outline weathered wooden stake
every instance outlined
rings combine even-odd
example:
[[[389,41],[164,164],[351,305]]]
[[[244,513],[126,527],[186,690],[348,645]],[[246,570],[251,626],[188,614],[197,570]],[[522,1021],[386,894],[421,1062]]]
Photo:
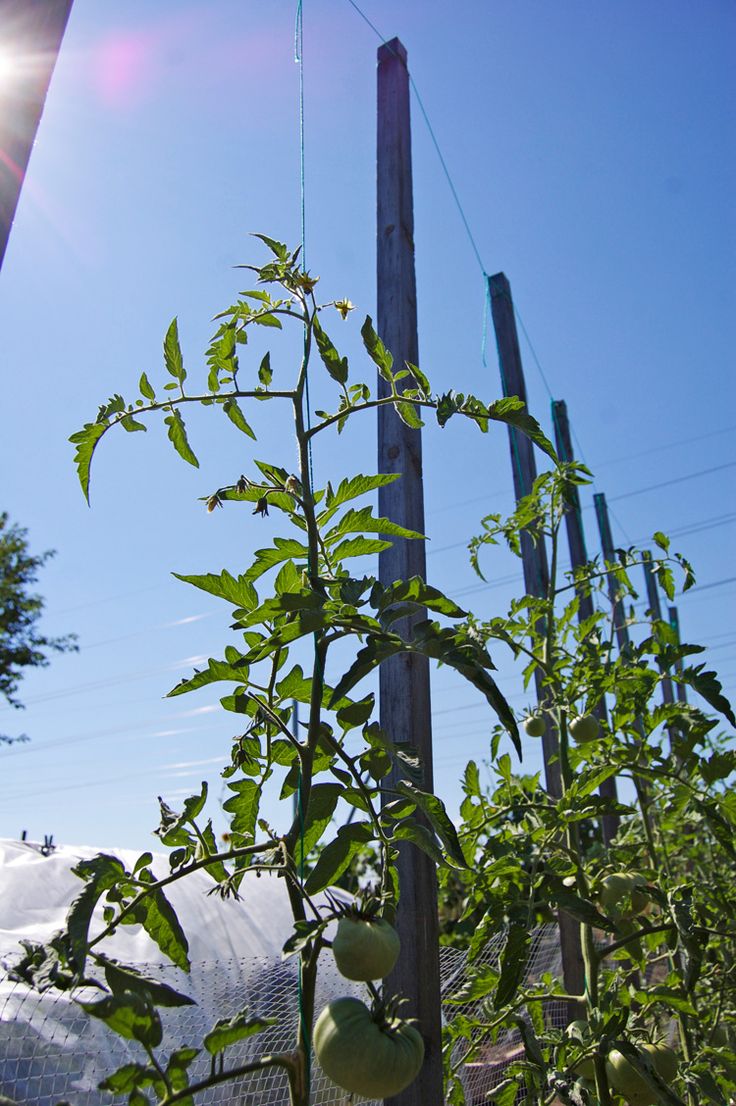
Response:
[[[571,492],[573,503],[565,518],[572,570],[579,568],[588,563],[578,488],[574,485]],[[571,463],[574,459],[568,415],[565,401],[552,401],[552,415],[555,434],[555,444],[558,455],[562,461]],[[578,621],[582,623],[594,614],[594,606],[590,588],[577,588],[579,602]],[[608,846],[618,832],[620,821],[618,815],[609,813],[602,816],[603,841]],[[617,790],[615,776],[603,781],[599,789],[600,797],[617,801]],[[592,710],[601,722],[608,723],[605,700],[601,699]]]
[[[679,644],[681,640],[678,611],[676,606],[668,606],[668,618],[670,625],[675,632]],[[683,703],[687,702],[686,685],[678,681],[676,683],[675,692],[677,700]],[[676,663],[676,671],[681,672],[683,668],[683,662],[681,657]]]
[[[645,551],[643,555],[643,564],[649,609],[651,613],[652,622],[657,621],[662,621],[662,613],[657,581],[653,570],[652,557],[650,551]],[[664,677],[662,681],[662,692],[664,704],[668,705],[674,703],[674,695],[672,682],[669,677]]]
[[[409,87],[406,50],[397,38],[378,49],[377,200],[377,328],[397,367],[418,361]],[[434,862],[409,843],[402,843],[398,860],[400,900],[396,922],[403,950],[397,966],[386,982],[387,993],[398,993],[408,998],[407,1012],[417,1019],[427,1050],[421,1074],[405,1091],[387,1101],[393,1106],[439,1106],[443,1100],[437,884]],[[414,744],[423,764],[423,789],[433,791],[431,716],[428,660],[419,656],[406,654],[386,660],[379,668],[380,723],[394,741]],[[404,425],[389,404],[378,411],[378,472],[403,474],[401,479],[379,491],[379,514],[424,534],[421,432]],[[393,546],[379,555],[379,579],[384,585],[413,576],[426,577],[425,549],[422,541],[394,540]],[[414,619],[404,619],[394,627],[404,636],[410,635]],[[389,394],[388,386],[379,374],[378,389],[380,396]],[[393,773],[385,780],[388,788],[396,786],[397,779]]]
[[[625,613],[624,605],[614,573],[609,571],[607,575],[607,580],[609,595],[613,608],[614,625],[619,651],[623,652],[629,642],[629,636]],[[601,549],[604,561],[609,564],[615,563],[615,555],[605,494],[598,493],[594,495],[594,506],[598,525],[601,544]]]
[[[505,274],[499,273],[489,278],[492,316],[496,337],[502,386],[504,396],[517,396],[527,405],[527,398],[510,286]],[[563,972],[566,990],[570,994],[582,994],[584,985],[584,970],[578,922],[560,911],[559,919]],[[515,497],[517,502],[531,491],[537,473],[532,441],[525,435],[509,425],[509,438]],[[521,544],[524,581],[527,594],[546,598],[549,582],[549,574],[545,545],[541,543],[535,546],[528,534],[522,531]],[[549,794],[558,799],[562,793],[558,734],[548,720],[542,741],[546,785]],[[538,703],[543,705],[545,694],[541,674],[537,669],[535,676]]]
[[[72,5],[72,0],[0,0],[0,43],[11,65],[17,65],[17,70],[9,74],[7,85],[0,94],[0,268],[3,262],[11,228],[54,67]]]

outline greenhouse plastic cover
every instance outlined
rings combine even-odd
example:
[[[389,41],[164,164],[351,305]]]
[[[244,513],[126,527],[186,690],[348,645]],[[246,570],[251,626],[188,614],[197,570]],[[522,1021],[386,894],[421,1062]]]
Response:
[[[85,884],[71,872],[76,863],[104,851],[118,857],[130,870],[139,854],[128,850],[99,850],[84,846],[59,846],[46,857],[36,845],[0,839],[0,1093],[25,1106],[52,1106],[63,1099],[75,1106],[93,1106],[113,1099],[96,1088],[102,1077],[126,1063],[145,1060],[136,1044],[113,1035],[101,1021],[87,1016],[69,995],[51,990],[40,994],[8,978],[7,970],[21,952],[20,939],[44,942],[63,927],[67,910]],[[189,975],[167,963],[140,926],[126,926],[102,946],[108,955],[139,965],[141,970],[188,994],[197,1004],[163,1011],[164,1050],[185,1044],[201,1047],[202,1038],[218,1017],[230,1017],[247,1005],[251,1015],[278,1018],[278,1025],[230,1050],[231,1063],[241,1062],[266,1051],[293,1047],[297,1010],[297,986],[294,960],[282,961],[281,950],[293,927],[284,881],[267,873],[243,882],[240,901],[208,894],[216,885],[205,873],[197,872],[165,889],[187,935],[192,969]],[[252,1103],[280,1105],[289,1102],[283,1075],[270,1072],[198,1094],[197,1103]],[[337,977],[332,964],[326,964],[320,987],[322,1002],[339,993],[354,993],[354,987]],[[316,1103],[338,1103],[345,1096],[316,1072]],[[203,1053],[190,1070],[190,1078],[202,1078],[209,1069],[209,1057]],[[166,856],[155,856],[150,867],[158,877],[170,872]],[[91,934],[101,925],[101,909],[92,920]],[[83,998],[93,1001],[100,992],[89,992]]]

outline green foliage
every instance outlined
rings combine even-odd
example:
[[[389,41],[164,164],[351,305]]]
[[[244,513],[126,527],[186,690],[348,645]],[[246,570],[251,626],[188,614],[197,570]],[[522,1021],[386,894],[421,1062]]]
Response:
[[[452,416],[467,417],[484,432],[492,420],[516,426],[551,454],[551,447],[518,399],[504,399],[488,404],[472,396],[433,396],[428,379],[416,365],[397,366],[367,317],[360,331],[371,371],[382,377],[381,398],[354,376],[329,333],[324,318],[334,309],[343,320],[353,308],[347,299],[319,306],[314,295],[317,280],[299,266],[299,252],[268,236],[258,235],[271,255],[264,265],[250,267],[258,284],[217,315],[201,389],[191,393],[175,319],[163,344],[164,379],[154,386],[145,373],[139,379],[140,398],[130,405],[116,393],[72,439],[82,492],[89,497],[91,463],[100,440],[116,425],[130,432],[145,429],[150,418],[161,418],[172,445],[185,462],[197,466],[182,413],[187,405],[221,411],[237,430],[252,439],[256,402],[279,401],[296,433],[297,473],[271,460],[252,461],[249,473],[203,497],[207,510],[249,508],[257,517],[277,512],[287,531],[257,551],[249,567],[178,578],[225,601],[231,607],[234,642],[171,690],[174,697],[217,683],[228,684],[221,701],[242,726],[223,774],[229,794],[222,809],[230,824],[221,850],[206,812],[206,786],[175,811],[161,801],[160,843],[169,851],[170,873],[157,878],[146,853],[129,873],[117,858],[103,855],[75,869],[84,885],[69,914],[66,931],[46,948],[31,945],[17,972],[24,980],[74,990],[95,970],[106,996],[84,1008],[118,1034],[138,1042],[146,1055],[144,1062],[126,1065],[107,1079],[104,1088],[128,1095],[128,1103],[194,1101],[186,1072],[197,1049],[180,1049],[162,1056],[160,1008],[187,998],[104,954],[105,939],[127,924],[139,923],[177,967],[188,969],[187,939],[163,889],[195,871],[206,870],[220,896],[248,895],[247,875],[274,871],[285,880],[295,924],[284,953],[299,955],[303,1005],[294,1053],[259,1058],[244,1067],[225,1069],[227,1047],[271,1024],[244,1012],[216,1024],[204,1037],[201,1048],[213,1057],[212,1080],[275,1064],[286,1070],[293,1106],[309,1103],[308,1060],[318,959],[334,909],[315,906],[312,896],[342,878],[358,856],[369,856],[378,883],[375,910],[388,915],[396,909],[398,844],[408,842],[454,872],[466,870],[468,854],[440,799],[427,791],[420,757],[401,735],[386,733],[375,719],[375,696],[366,682],[386,658],[412,652],[456,669],[482,694],[519,750],[517,722],[492,677],[493,664],[465,611],[439,590],[416,578],[386,584],[351,567],[397,542],[425,538],[359,500],[399,478],[398,474],[348,475],[315,489],[311,483],[311,452],[325,430],[343,430],[349,418],[389,403],[410,427],[420,427],[424,410],[434,411],[441,426]],[[285,320],[297,324],[303,334],[303,358],[289,378],[265,356],[250,368],[240,359],[253,326],[280,330]],[[306,413],[307,373],[314,349],[334,386],[335,402],[310,428]],[[281,781],[281,798],[296,796],[296,812],[288,832],[279,836],[258,816],[264,789]],[[311,642],[314,662],[306,673],[291,651]],[[307,720],[293,732],[292,700],[307,704]],[[96,907],[102,906],[104,923],[91,932]]]
[[[507,615],[472,624],[481,643],[500,642],[525,662],[524,681],[538,680],[547,732],[554,741],[559,778],[516,775],[507,754],[494,759],[492,787],[484,789],[476,764],[466,767],[460,836],[473,876],[440,868],[445,941],[466,947],[471,964],[494,935],[506,934],[499,966],[478,968],[455,1001],[475,1001],[479,1014],[455,1019],[446,1031],[446,1057],[461,1040],[479,1041],[489,1025],[520,1030],[525,1054],[517,1069],[535,1102],[549,1102],[553,1090],[560,1102],[620,1106],[603,1059],[615,1048],[629,1061],[648,1101],[678,1106],[728,1102],[736,1090],[736,1070],[725,1049],[712,1048],[714,1027],[732,1021],[736,1007],[736,979],[732,967],[736,950],[736,809],[732,788],[736,758],[716,720],[695,703],[661,701],[664,680],[692,691],[733,726],[735,717],[715,673],[681,662],[703,649],[678,642],[669,624],[636,614],[634,574],[646,568],[671,600],[678,570],[685,590],[694,580],[691,566],[657,533],[655,555],[635,549],[618,550],[612,564],[594,560],[565,579],[558,572],[560,530],[574,502],[573,489],[589,475],[581,465],[560,465],[557,471],[542,474],[509,519],[489,515],[469,551],[478,573],[483,549],[502,540],[519,557],[523,535],[547,547],[550,578],[547,592],[513,601]],[[579,923],[585,975],[584,993],[566,999],[576,1031],[562,1036],[542,1012],[561,987],[552,977],[528,981],[527,968],[531,931],[563,913]],[[655,1069],[643,1044],[674,1036],[679,1068],[674,1079]],[[597,738],[570,743],[570,720],[593,711],[601,724]],[[635,890],[607,891],[607,878],[625,885],[627,872],[636,875]],[[582,1064],[597,1058],[596,1079],[577,1079]],[[614,820],[615,835],[605,843],[600,828],[603,817]],[[511,1100],[512,1084],[495,1091],[495,1101]],[[619,649],[614,642],[624,619],[627,641]],[[618,782],[618,796],[600,788],[614,776]],[[462,1102],[462,1090],[449,1079],[454,1101]],[[533,1019],[534,1031],[519,1018],[525,1008]]]
[[[16,694],[25,670],[49,665],[49,653],[76,650],[76,636],[48,637],[40,632],[39,626],[44,604],[42,597],[30,591],[37,580],[39,571],[54,554],[51,550],[38,555],[30,554],[26,530],[10,522],[6,512],[0,514],[0,695],[15,708],[23,707]],[[0,734],[0,744],[28,740],[25,736],[11,738]]]

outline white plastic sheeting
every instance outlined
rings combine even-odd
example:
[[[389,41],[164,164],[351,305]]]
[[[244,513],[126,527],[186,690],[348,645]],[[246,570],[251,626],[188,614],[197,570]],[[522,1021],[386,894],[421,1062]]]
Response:
[[[208,894],[216,885],[204,872],[196,872],[166,888],[165,892],[177,913],[189,940],[191,961],[277,956],[291,930],[291,917],[284,881],[267,875],[249,878],[242,884],[241,901]],[[67,909],[85,885],[71,870],[80,860],[92,858],[101,851],[117,856],[130,871],[139,854],[130,850],[100,850],[88,847],[59,846],[48,856],[43,856],[37,847],[21,842],[0,840],[0,960],[17,951],[20,938],[44,942],[63,927]],[[125,926],[122,933],[105,942],[104,949],[109,955],[140,963],[160,961],[161,952],[139,926]],[[167,875],[170,870],[166,856],[154,856],[151,867],[157,878]],[[101,926],[101,913],[99,909],[90,932]]]
[[[96,1088],[102,1077],[126,1063],[146,1061],[137,1045],[118,1038],[101,1022],[86,1015],[71,997],[52,990],[41,994],[8,979],[5,970],[20,951],[20,938],[44,942],[63,926],[68,908],[85,884],[70,871],[80,861],[104,851],[116,856],[130,869],[139,855],[129,850],[97,850],[87,847],[58,847],[47,857],[30,844],[1,840],[0,845],[0,962],[6,966],[0,969],[0,1093],[25,1106],[53,1106],[63,1099],[75,1106],[97,1106],[114,1100]],[[192,970],[190,975],[162,962],[162,953],[139,926],[128,926],[103,944],[107,954],[134,964],[192,997],[197,1004],[163,1011],[164,1049],[185,1045],[198,1046],[217,1017],[229,1017],[247,1005],[251,1014],[278,1018],[277,1026],[229,1051],[230,1065],[267,1051],[292,1048],[298,1011],[295,962],[281,960],[281,949],[293,926],[284,881],[267,874],[245,878],[240,901],[207,894],[215,885],[205,873],[197,872],[165,889],[188,937]],[[198,1096],[197,1103],[284,1106],[289,1100],[284,1075],[272,1072],[209,1090]],[[328,962],[320,973],[319,1005],[340,993],[356,993]],[[315,1104],[338,1104],[345,1096],[315,1072]],[[210,1067],[206,1053],[190,1070],[191,1079],[204,1078]],[[151,867],[158,877],[169,873],[167,857],[154,857]],[[91,934],[101,925],[101,909],[92,921]],[[87,993],[85,999],[94,999],[98,993]]]

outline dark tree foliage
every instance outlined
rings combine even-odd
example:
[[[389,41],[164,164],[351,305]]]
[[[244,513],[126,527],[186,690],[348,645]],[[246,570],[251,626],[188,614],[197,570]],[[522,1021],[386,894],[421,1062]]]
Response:
[[[12,707],[23,708],[16,694],[25,669],[47,666],[50,652],[66,652],[77,648],[75,636],[47,637],[39,631],[38,625],[45,601],[31,590],[37,580],[39,570],[55,552],[46,551],[39,555],[29,553],[27,530],[9,521],[7,512],[0,515],[0,693]],[[25,740],[25,736],[13,739],[0,734],[0,743],[9,743],[14,740]]]

